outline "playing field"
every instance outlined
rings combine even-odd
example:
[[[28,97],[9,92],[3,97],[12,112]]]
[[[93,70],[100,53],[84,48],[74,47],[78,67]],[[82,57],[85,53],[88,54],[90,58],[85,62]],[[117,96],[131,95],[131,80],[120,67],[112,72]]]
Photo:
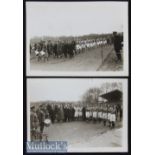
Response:
[[[109,129],[108,127],[104,127],[103,124],[103,123],[83,122],[79,121],[76,121],[74,122],[57,123],[50,125],[51,126],[45,128],[44,132],[48,134],[48,139],[49,141],[58,140],[67,141],[68,143],[68,147],[75,148],[80,147],[78,148],[89,147],[120,147],[122,144],[122,131],[121,124],[117,124],[116,128],[114,129]]]

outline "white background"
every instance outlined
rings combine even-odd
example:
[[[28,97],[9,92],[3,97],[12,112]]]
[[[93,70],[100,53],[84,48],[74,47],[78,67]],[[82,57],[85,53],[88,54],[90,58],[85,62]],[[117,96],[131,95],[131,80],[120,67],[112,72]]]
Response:
[[[155,7],[154,9],[155,4],[154,0],[137,0],[132,2],[132,19],[131,23],[132,31],[132,96],[132,113],[131,111],[132,119],[132,155],[147,155],[153,155],[155,151],[154,143],[155,135],[155,125],[154,121],[155,115],[155,104],[154,99],[155,93],[154,89],[155,83],[155,76],[154,72],[155,68],[155,41],[154,37],[155,33],[155,25],[154,21]],[[8,0],[6,1],[2,0],[0,7],[0,53],[0,69],[1,73],[0,80],[0,125],[0,154],[11,155],[9,154],[21,155],[23,149],[22,138],[23,129],[22,131],[23,121],[22,113],[23,109],[23,92],[22,75],[23,71],[22,56],[23,51],[22,44],[23,39],[22,22],[23,13],[22,0]]]

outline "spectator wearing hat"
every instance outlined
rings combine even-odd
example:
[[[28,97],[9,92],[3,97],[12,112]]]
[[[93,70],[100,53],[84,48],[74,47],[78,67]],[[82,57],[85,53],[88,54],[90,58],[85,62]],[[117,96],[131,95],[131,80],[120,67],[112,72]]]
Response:
[[[121,54],[122,44],[123,38],[116,33],[118,32],[113,32],[113,37],[114,49],[116,53],[116,55],[119,61],[123,60],[122,59]]]

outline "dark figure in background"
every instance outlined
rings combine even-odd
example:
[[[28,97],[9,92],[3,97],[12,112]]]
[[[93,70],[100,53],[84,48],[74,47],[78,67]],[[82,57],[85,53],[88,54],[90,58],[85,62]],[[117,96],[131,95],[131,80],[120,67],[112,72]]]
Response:
[[[34,50],[37,50],[37,43],[35,43],[34,46]]]
[[[67,114],[68,110],[67,112],[67,106],[65,104],[64,109],[64,122],[68,121],[67,120]]]
[[[71,108],[71,120],[74,121],[74,118],[75,110],[72,106]]]
[[[59,104],[57,111],[57,122],[60,122],[61,120],[61,111],[60,106]]]
[[[70,120],[70,108],[68,104],[66,107],[66,122],[69,122]]]
[[[72,42],[70,43],[68,43],[67,46],[67,51],[69,52],[67,52],[70,58],[72,58],[74,55],[74,51],[73,53],[74,47]]]
[[[84,122],[86,119],[86,108],[84,106],[82,109],[82,118]]]
[[[51,112],[51,120],[53,124],[55,123],[56,115],[55,109],[55,105],[52,105]]]
[[[58,117],[60,116],[58,116],[59,110],[58,105],[55,105],[55,113],[56,121],[58,121]]]
[[[50,115],[51,112],[51,105],[48,104],[47,106],[47,110]]]
[[[61,58],[62,56],[62,45],[61,41],[58,41],[57,48],[57,58]]]
[[[61,121],[64,122],[64,108],[63,104],[60,105],[61,117]]]
[[[116,33],[118,32],[113,32],[113,39],[114,47],[118,60],[121,61],[122,59],[120,50],[122,49],[122,45],[123,37],[120,36]]]
[[[57,44],[55,43],[53,47],[53,50],[54,56],[58,58],[58,57]]]
[[[72,44],[73,56],[76,52],[76,43],[73,39]]]
[[[49,56],[52,55],[52,43],[49,41],[47,45],[47,52]]]
[[[107,45],[110,45],[110,38],[107,38]]]
[[[67,44],[65,41],[62,45],[62,50],[65,58],[67,58],[67,47],[68,49]]]
[[[47,110],[49,114],[49,116],[51,120],[51,121],[54,125],[55,118],[55,114],[54,107],[52,104],[52,106],[48,104],[47,106]]]
[[[43,50],[44,44],[45,43],[42,39],[39,43],[39,48],[40,46],[39,51]]]
[[[32,45],[30,43],[30,55],[32,52]]]
[[[68,112],[68,122],[70,122],[71,121],[72,113],[70,105],[67,110]]]

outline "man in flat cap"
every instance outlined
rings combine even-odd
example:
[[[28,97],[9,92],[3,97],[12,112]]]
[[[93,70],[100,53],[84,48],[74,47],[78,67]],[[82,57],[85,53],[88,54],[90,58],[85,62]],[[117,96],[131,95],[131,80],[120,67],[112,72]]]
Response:
[[[121,54],[122,45],[123,37],[120,36],[116,33],[118,32],[113,32],[113,39],[114,45],[114,49],[116,53],[116,55],[119,61],[123,60],[122,59]]]

